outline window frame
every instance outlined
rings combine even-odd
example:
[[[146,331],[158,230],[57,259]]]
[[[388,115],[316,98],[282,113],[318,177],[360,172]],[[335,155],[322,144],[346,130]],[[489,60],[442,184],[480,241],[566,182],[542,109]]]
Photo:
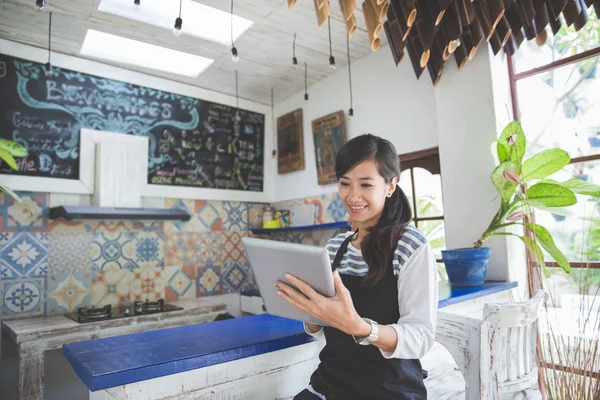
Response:
[[[519,121],[521,120],[517,91],[517,81],[543,73],[587,59],[596,57],[600,57],[600,46],[596,48],[571,56],[550,63],[542,66],[518,73],[515,72],[514,57],[508,56],[507,60],[511,100],[513,115],[514,120]],[[568,260],[572,268],[583,268],[600,269],[600,262],[579,262]],[[572,158],[569,165],[592,161],[600,161],[600,153],[594,155]],[[546,261],[545,264],[548,267],[558,267],[557,262]]]
[[[400,166],[402,172],[409,170],[411,178],[411,186],[412,206],[414,211],[413,220],[418,229],[419,222],[428,221],[445,221],[445,216],[443,211],[441,216],[431,217],[419,217],[417,214],[417,201],[414,172],[414,168],[421,168],[425,169],[434,175],[438,175],[442,176],[439,155],[439,147],[436,147],[423,150],[399,155]],[[443,259],[435,259],[439,263],[443,263]]]

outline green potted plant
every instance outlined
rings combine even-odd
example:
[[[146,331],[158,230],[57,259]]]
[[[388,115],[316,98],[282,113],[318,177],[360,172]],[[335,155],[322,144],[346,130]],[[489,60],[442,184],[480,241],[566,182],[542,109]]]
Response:
[[[515,236],[522,240],[541,266],[545,274],[549,274],[545,267],[542,246],[565,272],[570,272],[570,265],[563,253],[558,248],[548,230],[541,225],[528,223],[528,216],[532,215],[535,208],[546,210],[568,207],[574,205],[577,201],[575,194],[579,194],[600,197],[600,186],[588,183],[576,178],[563,182],[558,182],[548,178],[570,163],[571,158],[567,152],[558,148],[544,150],[524,160],[526,148],[526,138],[520,122],[511,122],[504,129],[496,144],[497,155],[499,164],[491,174],[491,180],[501,196],[500,207],[487,228],[475,242],[472,248],[447,250],[441,251],[450,282],[455,286],[477,286],[483,283],[487,270],[487,263],[491,254],[491,249],[482,245],[493,235]],[[505,231],[505,228],[521,224],[526,229],[534,233],[533,238],[528,236]]]
[[[11,169],[16,170],[18,169],[16,161],[14,157],[26,157],[28,154],[27,150],[20,144],[16,142],[6,139],[0,139],[0,159],[10,167]],[[0,182],[0,191],[7,194],[13,198],[21,204],[23,204],[22,199],[12,190],[5,185]]]

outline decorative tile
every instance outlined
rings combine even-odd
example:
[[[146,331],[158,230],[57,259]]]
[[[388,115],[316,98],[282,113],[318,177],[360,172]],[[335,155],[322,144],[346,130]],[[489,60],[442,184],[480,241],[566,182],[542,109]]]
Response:
[[[91,298],[92,288],[92,276],[89,270],[87,275],[76,276],[72,273],[68,273],[64,272],[50,275],[48,278],[48,315],[59,314],[76,311],[77,307],[92,306]]]
[[[204,266],[197,267],[196,282],[196,296],[198,297],[222,294],[224,289],[223,287],[222,274],[221,275],[222,270],[221,266],[215,265],[210,261]]]
[[[161,232],[141,232],[136,235],[136,261],[140,263],[149,263],[154,266],[164,267],[164,234]]]
[[[83,221],[52,220],[48,218],[47,223],[46,231],[54,233],[81,233],[90,232],[91,230],[90,226]]]
[[[91,251],[91,256],[94,270],[101,271],[110,266],[113,266],[118,269],[127,269],[132,270],[138,267],[136,260],[137,253],[136,248],[136,233],[128,232],[117,232],[113,233],[96,233],[92,234]]]
[[[222,218],[224,231],[248,231],[248,203],[242,202],[234,202],[224,201],[222,204],[223,213]]]
[[[0,217],[2,220],[2,230],[16,232],[44,232],[46,229],[46,222],[45,211],[47,207],[48,195],[44,193],[19,193],[24,205],[19,204],[11,197],[5,194],[1,194],[2,203],[0,206]]]
[[[246,262],[225,262],[223,267],[223,271],[222,278],[223,276],[224,289],[226,293],[236,293],[240,291],[244,284],[248,282],[249,273],[251,269],[249,264]]]
[[[35,278],[23,278],[15,280],[3,280],[0,284],[2,288],[2,297],[3,319],[16,319],[40,316],[46,315],[47,298],[46,300],[46,277],[37,277]]]
[[[165,297],[165,292],[166,282],[161,275],[161,269],[154,264],[147,263],[140,266],[140,268],[134,271],[135,275],[130,287],[130,301],[132,302],[140,300],[143,301],[154,301]]]
[[[175,232],[196,232],[201,230],[201,226],[196,216],[196,205],[194,200],[174,199],[165,199],[165,207],[180,209],[185,211],[192,215],[191,219],[188,221],[168,221],[164,223],[164,229],[166,233]]]
[[[167,266],[196,265],[198,260],[196,253],[196,249],[200,240],[200,233],[192,232],[169,232],[164,235],[165,253],[165,262]]]
[[[164,221],[132,221],[132,227],[133,231],[156,232],[163,232],[164,226]]]
[[[20,233],[9,236],[4,236],[5,243],[0,253],[1,260],[1,275],[2,279],[13,279],[23,277],[41,277],[46,276],[48,268],[48,253],[47,249],[48,243],[48,235],[45,233]]]
[[[109,304],[116,306],[130,300],[130,296],[132,283],[136,278],[136,274],[127,269],[120,269],[116,263],[111,263],[106,265],[104,269],[100,271],[97,277],[93,277],[92,282],[92,305],[97,307]]]
[[[91,256],[91,246],[92,236],[88,233],[50,233],[48,242],[49,266],[49,275],[67,274],[72,273],[80,279],[90,273],[92,261]]]
[[[130,232],[133,230],[132,221],[112,220],[105,220],[101,221],[85,221],[85,228],[86,232],[99,233],[109,233]]]
[[[209,230],[214,231],[221,231],[223,226],[222,217],[221,213],[223,209],[222,203],[217,201],[210,201],[196,200],[195,206],[196,212],[196,217],[201,227],[199,231],[205,231]]]
[[[175,301],[184,298],[194,298],[196,295],[196,291],[194,290],[196,273],[196,267],[190,265],[181,267],[167,266],[161,275],[167,283],[167,287],[165,289],[165,301]]]
[[[334,222],[341,221],[347,219],[347,212],[337,192],[335,197],[326,207],[327,211]]]
[[[249,232],[224,232],[220,234],[221,255],[221,259],[226,262],[229,261],[246,261],[246,257],[245,252],[241,238],[244,236],[249,236]]]
[[[305,244],[324,247],[327,244],[328,240],[336,236],[337,229],[325,229],[321,230],[312,230],[307,233],[303,243]]]
[[[208,261],[217,262],[221,260],[221,253],[220,234],[217,232],[204,233],[200,234],[198,242],[196,246],[196,255],[199,263],[206,264]]]

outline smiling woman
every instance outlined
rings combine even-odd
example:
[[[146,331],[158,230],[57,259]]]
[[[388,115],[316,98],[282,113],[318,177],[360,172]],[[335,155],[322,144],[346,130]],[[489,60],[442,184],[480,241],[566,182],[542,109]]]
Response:
[[[303,282],[291,276],[286,276],[302,293],[278,281],[279,293],[291,306],[327,323],[326,327],[305,323],[306,332],[318,338],[326,337],[326,344],[320,355],[321,364],[311,377],[309,386],[294,399],[361,399],[368,398],[404,400],[427,399],[420,360],[432,346],[434,341],[438,295],[436,262],[430,245],[419,230],[409,224],[412,217],[409,203],[403,191],[397,185],[400,170],[397,152],[390,142],[373,135],[361,135],[351,140],[339,150],[336,160],[336,173],[339,183],[340,198],[351,218],[353,231],[341,234],[329,240],[327,246],[332,264],[336,294],[333,298],[323,297]]]

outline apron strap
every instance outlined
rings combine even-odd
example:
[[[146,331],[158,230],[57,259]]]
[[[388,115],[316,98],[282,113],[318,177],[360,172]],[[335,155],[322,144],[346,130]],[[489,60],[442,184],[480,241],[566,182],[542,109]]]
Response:
[[[349,243],[358,232],[358,228],[357,231],[347,237],[342,244],[338,250],[335,256],[332,266],[332,271],[335,271],[339,265],[343,257],[347,250]]]

